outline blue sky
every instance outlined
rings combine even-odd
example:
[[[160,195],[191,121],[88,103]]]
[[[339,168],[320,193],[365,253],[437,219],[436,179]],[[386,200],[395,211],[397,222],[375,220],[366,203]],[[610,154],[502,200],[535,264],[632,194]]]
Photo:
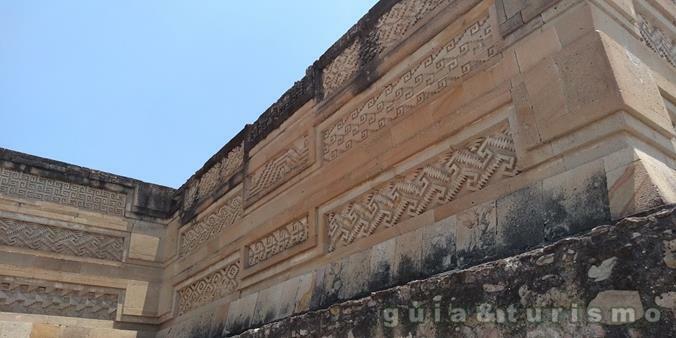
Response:
[[[375,4],[376,0],[342,0],[338,1],[294,0],[287,1],[171,0],[0,0],[0,145],[7,148],[177,188],[247,123],[252,122],[304,73],[308,66]]]

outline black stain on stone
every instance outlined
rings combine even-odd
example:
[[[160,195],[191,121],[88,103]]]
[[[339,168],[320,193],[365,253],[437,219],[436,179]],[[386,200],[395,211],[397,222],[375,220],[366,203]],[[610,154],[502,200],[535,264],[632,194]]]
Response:
[[[581,178],[577,181],[571,180],[565,181],[566,187],[555,187],[543,192],[543,204],[545,212],[545,239],[550,242],[569,235],[583,232],[601,224],[608,224],[611,220],[607,190],[606,177],[601,170],[585,178]]]
[[[476,231],[480,231],[476,241],[472,245],[472,246],[466,249],[457,250],[457,257],[458,267],[467,267],[486,262],[492,259],[496,256],[496,227],[491,227],[486,219],[475,226]]]
[[[371,273],[371,277],[369,282],[368,287],[370,291],[377,291],[392,286],[391,272],[391,268],[390,264],[386,261],[381,261],[375,266],[375,270]]]
[[[413,259],[406,255],[401,255],[397,271],[397,275],[395,279],[398,284],[403,284],[416,279],[420,277],[420,272]]]
[[[500,237],[498,244],[499,255],[503,257],[509,255],[527,250],[544,242],[545,233],[544,208],[542,202],[542,185],[540,183],[535,185],[524,188],[502,198],[497,201],[498,222],[498,233]]]
[[[337,262],[333,262],[321,271],[319,273],[321,276],[316,282],[310,305],[310,309],[313,310],[324,308],[336,303],[340,300],[340,290],[343,286],[342,273],[346,259],[350,259],[347,257]]]
[[[451,236],[446,236],[446,242],[442,244],[431,244],[423,258],[422,267],[422,276],[427,277],[450,270],[456,265],[455,250],[455,239]]]

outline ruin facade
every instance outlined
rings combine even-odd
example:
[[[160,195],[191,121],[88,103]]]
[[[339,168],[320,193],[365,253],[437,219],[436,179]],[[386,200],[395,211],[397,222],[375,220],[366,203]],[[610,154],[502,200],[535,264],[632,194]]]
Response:
[[[309,68],[304,76],[252,124],[246,126],[181,187],[174,189],[8,150],[0,150],[0,337],[331,337],[562,336],[676,336],[676,215],[670,206],[676,202],[676,2],[666,0],[382,0]],[[566,308],[578,303],[605,309],[614,301],[632,307],[641,315],[621,325],[607,321],[494,323],[469,320],[459,323],[434,319],[434,308],[485,302],[524,309],[535,306]],[[393,314],[429,307],[430,315],[418,321]],[[650,309],[662,314],[657,322],[647,322]]]

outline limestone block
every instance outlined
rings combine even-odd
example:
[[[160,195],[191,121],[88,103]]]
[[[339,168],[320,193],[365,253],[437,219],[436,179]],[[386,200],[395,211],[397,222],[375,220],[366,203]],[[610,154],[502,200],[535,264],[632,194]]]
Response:
[[[258,295],[252,319],[250,324],[256,326],[271,322],[277,318],[279,308],[281,293],[280,295],[281,285],[276,285],[271,287],[261,290]]]
[[[433,224],[424,227],[422,237],[422,276],[429,276],[450,270],[456,267],[456,244],[455,231],[457,220],[454,215]]]
[[[30,338],[52,338],[61,336],[63,326],[58,325],[38,323],[34,323],[30,336]],[[2,330],[0,328],[0,333]]]
[[[156,294],[151,292],[149,283],[145,281],[129,281],[126,291],[125,298],[124,309],[123,313],[127,315],[143,315],[149,307],[147,303]]]
[[[0,338],[31,338],[32,323],[14,322],[10,322],[0,321]]]
[[[393,285],[394,262],[395,262],[396,247],[397,241],[395,237],[391,239],[374,245],[371,250],[371,255],[369,263],[370,267],[370,281],[369,290],[378,290]]]
[[[543,204],[545,212],[545,240],[550,241],[558,239],[564,236],[585,231],[596,225],[609,223],[611,219],[605,172],[602,161],[596,161],[558,175],[543,180]]]
[[[514,192],[497,200],[497,238],[496,243],[501,256],[526,251],[526,249],[539,245],[544,242],[545,226],[545,209],[543,205],[542,190],[542,184],[540,182]]]
[[[547,27],[533,32],[517,44],[515,50],[520,70],[524,72],[528,70],[546,57],[562,49],[555,27]]]
[[[457,223],[456,230],[457,246],[458,266],[462,267],[483,261],[490,257],[494,257],[496,250],[497,220],[496,202],[492,201],[472,208],[462,212],[457,215]]]
[[[226,324],[224,330],[224,334],[231,333],[237,333],[247,328],[251,325],[254,315],[255,308],[257,303],[258,293],[254,293],[238,299],[234,301],[230,304]]]
[[[671,133],[671,121],[658,87],[650,69],[636,56],[624,47],[606,36],[603,36],[603,42],[606,47],[608,57],[624,103],[628,107],[639,114],[640,118],[652,122],[652,126],[656,128],[664,128]]]
[[[258,296],[251,325],[260,325],[274,321],[279,319],[288,317],[293,314],[296,301],[296,297],[299,285],[297,279],[291,279],[260,291]]]
[[[129,254],[129,258],[145,260],[152,261],[156,260],[158,256],[160,244],[160,238],[157,237],[139,233],[132,233],[131,236]]]
[[[369,250],[365,250],[352,255],[347,259],[343,261],[345,264],[341,272],[342,287],[341,287],[338,295],[340,300],[346,300],[361,296],[368,294],[368,276],[370,276],[369,270],[370,266],[368,263],[370,259],[371,251]]]
[[[316,272],[317,276],[311,301],[310,309],[312,310],[325,307],[336,302],[339,298],[340,289],[343,287],[343,282],[341,278],[343,267],[348,263],[344,263],[349,260],[349,256],[340,260],[332,262],[319,268]]]
[[[420,278],[422,270],[422,246],[423,230],[419,228],[418,230],[406,233],[396,238],[396,244],[395,259],[393,267],[394,276],[394,280],[400,284]]]
[[[633,153],[638,160],[611,170],[607,172],[609,202],[612,219],[618,219],[668,203],[676,203],[676,171],[645,153],[636,149]]]
[[[314,291],[313,287],[315,279],[315,272],[311,272],[304,275],[297,277],[292,280],[294,284],[298,285],[295,307],[294,308],[294,314],[302,313],[309,310],[313,292]]]

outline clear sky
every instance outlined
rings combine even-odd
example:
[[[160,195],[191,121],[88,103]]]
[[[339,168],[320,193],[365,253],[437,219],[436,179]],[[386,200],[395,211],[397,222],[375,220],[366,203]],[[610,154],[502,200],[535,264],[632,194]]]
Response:
[[[307,67],[375,4],[377,0],[272,0],[250,1],[211,0],[0,0],[0,146],[11,149],[177,188],[247,123],[252,122],[297,80],[303,76]]]

